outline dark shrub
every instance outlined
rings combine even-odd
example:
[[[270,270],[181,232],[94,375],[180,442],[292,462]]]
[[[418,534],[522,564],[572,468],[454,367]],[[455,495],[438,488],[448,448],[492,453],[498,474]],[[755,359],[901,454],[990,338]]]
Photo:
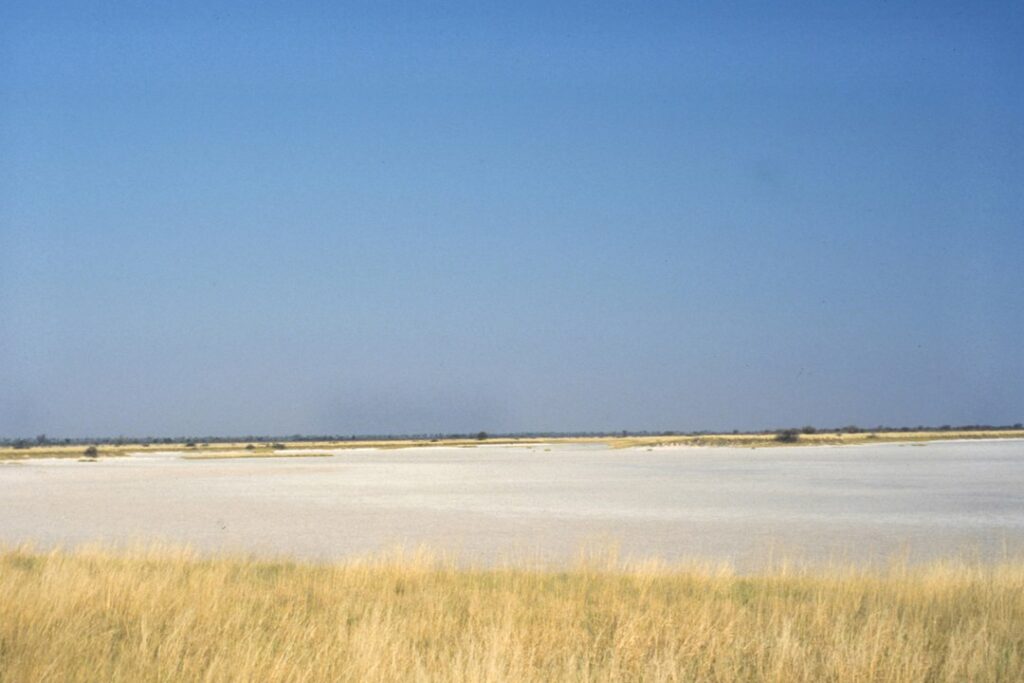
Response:
[[[273,449],[277,450],[286,448],[286,445],[283,443],[273,443],[272,446]]]
[[[477,440],[482,441],[487,440],[488,436],[487,432],[482,431],[477,434],[476,438]]]
[[[811,426],[805,426],[800,430],[802,434],[806,434],[808,435],[815,434],[817,431],[815,427]]]
[[[99,453],[96,445],[89,445],[83,452],[84,456],[92,458],[97,458]]]
[[[785,443],[794,443],[799,440],[800,434],[796,429],[787,429],[776,432],[774,440]]]
[[[247,450],[252,450],[255,448],[253,444],[249,443],[251,444],[247,444],[246,449]]]

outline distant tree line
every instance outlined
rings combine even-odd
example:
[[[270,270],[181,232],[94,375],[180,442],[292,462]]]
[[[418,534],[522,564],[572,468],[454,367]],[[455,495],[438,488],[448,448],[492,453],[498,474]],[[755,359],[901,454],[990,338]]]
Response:
[[[528,432],[494,433],[483,431],[464,433],[365,434],[279,435],[140,437],[49,438],[44,433],[32,438],[0,438],[0,445],[19,449],[64,445],[121,445],[138,444],[143,446],[180,444],[191,447],[220,443],[238,443],[265,444],[280,448],[287,442],[422,440],[479,440],[517,438],[609,438],[635,436],[703,436],[727,432],[708,430],[681,431],[620,430],[621,431]],[[843,433],[847,434],[885,432],[1024,430],[1024,423],[1018,422],[1011,425],[989,425],[985,424],[926,426],[922,425],[897,427],[882,425],[868,428],[852,425],[830,428],[821,428],[808,425],[800,428],[779,428],[747,431],[733,430],[729,433],[736,435],[775,435],[780,441],[797,440],[801,434],[830,433]]]

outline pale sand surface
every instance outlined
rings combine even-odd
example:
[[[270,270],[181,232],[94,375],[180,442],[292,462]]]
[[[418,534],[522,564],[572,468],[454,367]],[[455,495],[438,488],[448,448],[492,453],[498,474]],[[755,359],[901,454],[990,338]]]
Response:
[[[451,552],[469,563],[524,559],[572,560],[581,546],[619,546],[622,556],[728,561],[740,569],[755,569],[774,557],[806,562],[878,562],[903,554],[913,561],[954,555],[989,561],[1024,551],[1024,440],[999,440],[835,447],[614,449],[577,445],[337,451],[332,457],[184,461],[179,453],[148,452],[91,463],[68,460],[36,460],[0,464],[0,545],[30,541],[41,547],[98,542],[121,545],[160,542],[212,551],[327,559],[420,545]]]

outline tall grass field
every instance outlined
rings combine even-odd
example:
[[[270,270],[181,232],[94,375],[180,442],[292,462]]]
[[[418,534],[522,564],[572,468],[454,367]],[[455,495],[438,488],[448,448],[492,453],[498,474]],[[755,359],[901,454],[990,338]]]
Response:
[[[809,570],[782,568],[741,577],[724,568],[582,561],[568,569],[516,567],[471,570],[420,552],[335,564],[274,563],[243,558],[209,558],[175,550],[39,552],[21,547],[0,552],[0,681],[1019,681],[1024,680],[1024,562],[987,566],[953,563],[871,570],[840,568]]]

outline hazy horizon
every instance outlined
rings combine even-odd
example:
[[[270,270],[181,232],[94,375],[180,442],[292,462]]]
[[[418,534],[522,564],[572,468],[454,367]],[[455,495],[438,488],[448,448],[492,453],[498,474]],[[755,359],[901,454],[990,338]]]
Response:
[[[1012,424],[1024,421],[1024,59],[1024,14],[1016,3],[680,7],[670,4],[562,3],[306,6],[126,3],[109,8],[16,1],[0,7],[0,437],[471,433],[770,429],[783,426]]]

